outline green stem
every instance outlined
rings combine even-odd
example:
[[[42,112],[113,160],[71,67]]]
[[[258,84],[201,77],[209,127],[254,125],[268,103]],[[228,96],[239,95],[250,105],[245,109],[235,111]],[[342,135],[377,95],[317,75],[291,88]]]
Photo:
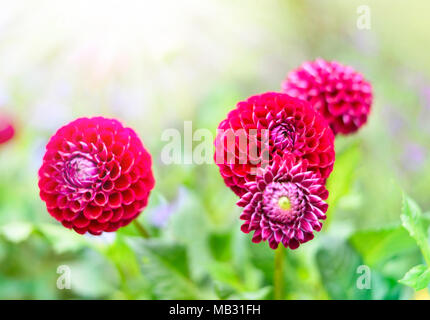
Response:
[[[149,233],[144,227],[138,220],[134,220],[134,223],[138,231],[142,237],[146,239],[150,238],[150,234]]]
[[[284,298],[284,262],[285,248],[281,245],[275,250],[274,265],[274,299],[277,300],[283,300]]]

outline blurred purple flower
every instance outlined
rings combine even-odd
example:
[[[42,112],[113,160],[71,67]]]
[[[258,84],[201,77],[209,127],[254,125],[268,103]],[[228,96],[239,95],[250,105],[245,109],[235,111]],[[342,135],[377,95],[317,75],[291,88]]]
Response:
[[[423,87],[421,91],[421,96],[422,104],[429,112],[430,110],[430,85]]]
[[[421,71],[414,71],[409,69],[405,67],[400,67],[398,74],[399,80],[410,90],[416,93],[420,103],[419,104],[420,108],[415,127],[422,133],[426,134],[430,134],[430,128],[428,125],[428,120],[430,117],[430,78],[426,74]]]
[[[88,232],[83,235],[89,240],[89,241],[96,244],[109,245],[111,244],[115,241],[116,237],[116,232],[104,232],[100,235],[98,236],[94,236]]]
[[[397,75],[397,80],[402,83],[406,86],[413,90],[417,90],[418,87],[418,91],[424,86],[428,85],[428,80],[425,74],[419,71],[415,71],[410,69],[405,66],[401,66],[398,70]]]
[[[367,55],[375,55],[378,53],[379,49],[379,45],[378,40],[376,37],[374,33],[368,32],[364,32],[360,30],[359,30],[353,34],[352,39],[354,46],[361,52]]]
[[[426,85],[428,86],[423,86],[420,91],[420,99],[422,107],[419,117],[420,128],[422,128],[422,131],[428,134],[430,134],[430,127],[428,126],[428,122],[430,118],[430,85]]]
[[[29,167],[32,173],[32,175],[36,176],[39,169],[42,164],[42,160],[44,155],[46,151],[45,147],[48,142],[48,139],[46,138],[37,137],[33,142],[30,149],[29,154],[31,154]]]
[[[383,113],[387,122],[387,127],[390,132],[391,135],[396,136],[404,130],[407,125],[406,121],[403,114],[395,108],[394,107],[389,105],[385,105],[383,108]]]
[[[29,119],[29,124],[36,129],[52,131],[69,121],[72,116],[72,108],[64,102],[70,100],[70,96],[72,92],[69,85],[62,83],[57,83],[48,96],[43,98],[35,103],[33,110]]]
[[[407,171],[414,172],[420,171],[420,170],[425,163],[426,159],[426,149],[417,143],[412,142],[407,144],[406,145],[402,155],[401,160],[402,167]]]

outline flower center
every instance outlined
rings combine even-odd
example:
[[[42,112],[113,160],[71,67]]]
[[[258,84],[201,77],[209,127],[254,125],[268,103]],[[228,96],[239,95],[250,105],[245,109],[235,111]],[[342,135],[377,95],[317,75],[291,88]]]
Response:
[[[73,187],[82,188],[87,188],[91,186],[97,179],[99,174],[98,169],[95,163],[91,160],[87,158],[83,155],[77,155],[66,162],[65,167],[65,178]]]
[[[271,139],[274,143],[274,147],[279,150],[285,150],[283,149],[292,150],[294,147],[296,136],[295,131],[292,125],[283,123],[276,126],[271,132]]]
[[[300,189],[294,183],[288,182],[283,183],[281,182],[273,182],[268,185],[263,193],[263,210],[268,218],[274,221],[285,223],[293,221],[296,217],[300,215],[302,207],[302,201],[303,195]]]

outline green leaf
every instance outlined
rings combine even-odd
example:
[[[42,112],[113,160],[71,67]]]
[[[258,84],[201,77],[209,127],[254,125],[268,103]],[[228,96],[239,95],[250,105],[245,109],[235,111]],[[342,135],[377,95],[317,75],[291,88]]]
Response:
[[[403,201],[403,205],[401,217],[402,224],[404,228],[408,231],[410,235],[416,242],[419,247],[428,266],[430,266],[430,246],[427,233],[425,226],[425,222],[421,211],[418,205],[412,199],[405,195],[404,194]]]
[[[336,159],[332,173],[327,182],[327,187],[330,195],[327,201],[328,205],[327,218],[325,225],[328,226],[332,218],[333,213],[340,199],[349,193],[355,174],[355,170],[360,161],[361,155],[358,144],[354,144],[341,153],[336,155]]]
[[[93,250],[84,251],[84,254],[81,260],[65,264],[71,269],[71,290],[83,297],[90,298],[105,298],[112,294],[118,286],[118,279],[116,271],[111,264],[106,263],[106,260],[97,252]]]
[[[392,226],[384,228],[371,230],[364,230],[356,232],[350,236],[349,241],[354,248],[362,257],[365,263],[370,266],[373,267],[383,263],[394,256],[409,250],[416,248],[416,242],[410,237],[408,233],[402,226],[398,225],[399,226]]]
[[[214,280],[224,283],[237,290],[240,291],[245,289],[242,284],[238,274],[232,265],[228,263],[223,263],[215,261],[209,268],[210,273]]]
[[[211,253],[214,258],[219,261],[230,261],[232,257],[232,233],[230,229],[226,232],[220,232],[212,233],[209,237],[209,244]]]
[[[265,278],[270,284],[273,280],[274,272],[274,250],[270,249],[266,242],[256,243],[252,243],[249,235],[245,235],[244,237],[247,242],[249,253],[250,251],[250,262],[257,268],[262,271]]]
[[[41,224],[37,226],[37,231],[45,237],[51,244],[54,250],[57,254],[61,254],[67,252],[75,252],[89,245],[88,241],[82,236],[78,234],[59,225],[50,224],[46,223],[47,224]]]
[[[218,281],[213,281],[214,291],[217,297],[218,298],[222,300],[228,299],[230,297],[235,294],[236,291],[230,286]]]
[[[244,274],[239,274],[232,264],[228,263],[215,262],[210,268],[210,272],[214,283],[215,290],[219,298],[224,299],[250,299],[254,300],[263,299],[271,292],[271,286],[261,288],[262,282],[262,277],[261,272],[258,271],[250,265],[244,267]]]
[[[125,239],[123,235],[116,233],[116,239],[111,245],[99,247],[98,248],[115,266],[119,276],[121,287],[121,291],[118,291],[119,296],[115,297],[121,299],[149,299],[153,298],[146,279],[142,276],[140,267],[136,255]]]
[[[188,262],[188,257],[184,246],[174,243],[161,242],[156,239],[145,240],[141,239],[129,238],[128,242],[139,258],[138,261],[140,265],[142,273],[151,283],[155,295],[160,299],[197,299],[200,293],[197,286],[193,282],[190,276],[190,272]]]
[[[178,242],[184,245],[187,251],[188,257],[190,264],[190,268],[193,278],[201,280],[208,274],[208,268],[211,264],[213,260],[210,254],[209,239],[209,223],[207,218],[207,214],[197,194],[189,190],[184,188],[176,212],[173,213],[165,230],[167,237],[173,241]]]
[[[268,298],[268,297],[272,290],[272,286],[267,286],[262,288],[255,291],[249,291],[231,295],[228,299],[236,300],[240,299],[251,300],[262,300]]]
[[[33,226],[31,224],[23,222],[12,222],[7,224],[0,227],[0,234],[2,235],[8,240],[12,242],[17,243],[24,241],[29,237],[33,230]]]
[[[107,247],[102,251],[115,265],[122,276],[127,277],[137,277],[140,273],[139,266],[137,262],[136,257],[133,251],[123,239],[123,237],[117,235],[116,241],[111,245]]]
[[[348,243],[338,239],[331,238],[327,238],[318,250],[316,254],[316,260],[324,287],[329,295],[333,299],[371,299],[371,290],[363,289],[359,289],[357,285],[357,280],[360,275],[357,272],[359,266],[363,264],[362,260],[358,254]]]
[[[405,285],[409,286],[413,288],[417,291],[426,288],[430,283],[430,269],[425,265],[421,264],[414,267],[408,271],[405,275],[399,282]]]

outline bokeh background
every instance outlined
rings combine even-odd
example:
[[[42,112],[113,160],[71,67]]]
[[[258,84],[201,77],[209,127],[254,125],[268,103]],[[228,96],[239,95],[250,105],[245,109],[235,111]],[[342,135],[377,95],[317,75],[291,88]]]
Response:
[[[430,209],[429,187],[430,175],[430,62],[425,46],[430,38],[429,1],[268,0],[264,1],[194,0],[131,1],[93,0],[58,1],[54,0],[22,1],[0,0],[0,112],[12,116],[18,133],[13,140],[0,147],[0,299],[162,299],[233,298],[264,299],[273,297],[273,252],[266,243],[253,245],[249,236],[240,232],[235,196],[224,185],[215,165],[164,165],[159,156],[165,142],[161,141],[162,130],[173,128],[183,131],[184,121],[192,121],[193,129],[206,128],[214,133],[218,124],[235,104],[253,94],[278,90],[287,73],[305,61],[320,57],[352,65],[370,80],[374,89],[374,105],[368,124],[354,136],[338,137],[336,143],[337,159],[334,172],[328,183],[330,191],[328,220],[316,239],[286,254],[285,299],[408,299],[429,297],[426,289],[418,292],[397,282],[411,267],[422,262],[422,256],[416,244],[400,224],[402,192],[409,194],[425,211]],[[150,230],[155,239],[144,242],[133,241],[138,235],[134,225],[101,237],[80,236],[64,228],[50,217],[38,195],[37,172],[49,137],[61,126],[78,117],[93,115],[119,118],[137,131],[152,154],[157,182],[148,207],[138,220]],[[372,270],[372,289],[357,289],[357,266],[365,264]],[[68,265],[72,272],[71,290],[59,290],[56,285],[60,265]],[[371,29],[357,29],[357,7],[368,4],[371,11]]]

